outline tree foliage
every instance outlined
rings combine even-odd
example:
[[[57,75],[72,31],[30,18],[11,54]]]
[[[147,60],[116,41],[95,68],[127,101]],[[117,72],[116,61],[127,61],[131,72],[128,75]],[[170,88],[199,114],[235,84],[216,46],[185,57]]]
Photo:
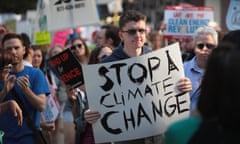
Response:
[[[36,9],[37,0],[0,0],[0,13],[10,13],[23,14],[27,12],[27,10],[32,9]]]

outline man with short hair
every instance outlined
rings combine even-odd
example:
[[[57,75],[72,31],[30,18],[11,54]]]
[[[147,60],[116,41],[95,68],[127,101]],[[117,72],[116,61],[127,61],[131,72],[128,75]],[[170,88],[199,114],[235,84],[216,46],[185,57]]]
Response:
[[[110,48],[114,49],[120,44],[121,40],[118,34],[119,32],[119,28],[113,25],[111,25],[109,29],[106,30],[105,34],[106,42],[106,46],[110,47]]]
[[[26,111],[38,130],[40,127],[40,112],[44,110],[46,106],[46,95],[48,95],[50,91],[49,92],[48,84],[42,71],[38,69],[26,66],[24,66],[23,61],[23,56],[25,53],[25,49],[21,35],[13,33],[8,33],[3,37],[2,42],[3,47],[7,52],[11,54],[12,58],[12,64],[13,66],[10,74],[15,75],[17,79],[16,79],[14,87],[11,89],[3,99],[3,102],[9,100],[16,99],[16,95],[19,97],[23,106],[23,111]],[[18,126],[16,121],[16,117],[9,113],[3,113],[0,118],[0,129],[5,132],[4,139],[4,143],[11,144],[37,144],[34,138],[33,130],[29,126],[26,119],[26,113],[24,113],[24,120],[22,126]],[[4,85],[0,84],[0,89],[2,89]]]
[[[122,43],[114,50],[112,54],[104,59],[103,59],[102,63],[115,61],[125,59],[142,55],[151,52],[151,49],[144,45],[146,41],[146,16],[141,13],[137,11],[131,10],[124,12],[120,18],[119,25],[120,29],[119,34],[119,36],[122,41]],[[144,138],[132,140],[117,142],[114,143],[116,144],[157,144],[161,143],[162,139],[162,135],[157,135],[159,136],[155,136]],[[85,119],[90,123],[95,123],[100,117],[100,113],[97,111],[91,110],[87,110],[84,114]],[[179,83],[178,88],[180,91],[187,92],[191,90],[191,84],[189,79],[185,78],[182,78]]]
[[[119,28],[113,25],[109,24],[110,25],[104,25],[102,26],[100,31],[98,32],[97,33],[97,38],[96,42],[97,41],[96,45],[99,46],[106,46],[114,49],[118,46],[121,41],[121,39],[120,39],[118,34],[119,32]]]
[[[97,32],[96,37],[96,46],[101,46],[106,44],[106,37],[105,36],[106,30],[111,26],[107,25],[103,25],[99,31]]]

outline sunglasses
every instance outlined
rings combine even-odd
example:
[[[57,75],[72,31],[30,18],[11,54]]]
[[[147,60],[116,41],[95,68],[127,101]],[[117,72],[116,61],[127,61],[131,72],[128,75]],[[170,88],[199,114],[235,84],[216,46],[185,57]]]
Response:
[[[146,30],[147,29],[131,29],[124,31],[122,29],[122,32],[125,32],[129,34],[130,35],[134,35],[138,32],[141,34],[145,34]]]
[[[11,70],[12,69],[12,65],[10,65],[6,66],[0,67],[0,71],[7,70]]]
[[[208,49],[212,49],[216,47],[216,45],[207,43],[206,44],[200,43],[201,44],[197,44],[197,47],[202,50],[204,47],[205,45]]]
[[[71,50],[76,50],[78,48],[82,48],[82,44],[77,44],[70,47]]]

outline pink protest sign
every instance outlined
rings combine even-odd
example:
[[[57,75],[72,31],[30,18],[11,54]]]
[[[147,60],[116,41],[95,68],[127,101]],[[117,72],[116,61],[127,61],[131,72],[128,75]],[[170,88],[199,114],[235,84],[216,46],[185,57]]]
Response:
[[[53,47],[54,46],[58,45],[64,47],[65,45],[65,43],[67,39],[69,32],[69,30],[61,30],[63,31],[59,31],[55,32],[53,38],[51,46]]]

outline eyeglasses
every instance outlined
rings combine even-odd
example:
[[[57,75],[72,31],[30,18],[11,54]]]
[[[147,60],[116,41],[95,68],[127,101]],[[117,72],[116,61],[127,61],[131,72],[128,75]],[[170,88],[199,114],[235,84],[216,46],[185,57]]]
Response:
[[[71,50],[76,50],[78,48],[82,48],[82,44],[77,44],[70,47]]]
[[[144,34],[146,31],[146,29],[131,29],[124,31],[122,29],[122,32],[125,32],[129,34],[130,35],[135,35],[138,31],[140,34]]]
[[[208,49],[212,49],[216,47],[216,45],[207,43],[206,44],[200,43],[196,45],[198,46],[197,47],[202,50],[204,47],[205,45]]]
[[[6,66],[0,67],[0,71],[7,70],[11,70],[12,69],[12,65],[8,65]]]

